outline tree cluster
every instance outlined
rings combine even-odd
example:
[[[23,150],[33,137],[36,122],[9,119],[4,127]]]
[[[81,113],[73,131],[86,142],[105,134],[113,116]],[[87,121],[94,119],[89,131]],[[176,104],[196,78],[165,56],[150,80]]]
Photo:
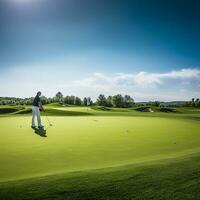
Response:
[[[99,95],[96,101],[94,103],[90,97],[85,97],[82,99],[76,96],[70,95],[72,96],[64,96],[61,92],[57,92],[55,96],[52,98],[48,98],[44,96],[41,97],[41,100],[44,105],[46,104],[53,103],[59,103],[65,105],[76,105],[81,106],[79,105],[87,106],[96,105],[109,107],[113,107],[124,108],[131,107],[135,105],[134,100],[131,96],[118,94],[113,96],[106,96],[102,94]],[[0,97],[0,105],[32,105],[34,97],[26,98],[4,97]],[[182,106],[193,107],[200,107],[200,99],[198,98],[193,98],[189,101],[188,101],[184,104],[182,104]],[[159,107],[160,106],[160,102],[156,101],[152,102],[148,102],[144,104],[150,106],[155,106]]]
[[[55,96],[52,98],[48,98],[44,96],[41,97],[41,100],[44,105],[46,104],[53,103],[58,103],[66,105],[81,105],[86,106],[97,105],[111,107],[118,107],[123,108],[130,107],[134,105],[134,101],[133,98],[128,95],[125,95],[123,96],[120,94],[112,96],[105,97],[103,94],[100,94],[96,102],[93,102],[91,98],[89,97],[85,97],[82,99],[76,96],[70,95],[72,96],[64,96],[61,92],[57,92]],[[29,98],[25,98],[5,97],[0,97],[0,105],[32,105],[34,97]]]
[[[121,96],[123,95],[119,94],[112,96],[105,97],[103,94],[100,94],[97,100],[97,104],[101,106],[114,107],[124,108],[131,107],[134,105],[134,101],[132,97],[128,95]]]
[[[33,99],[34,98],[24,98],[23,100],[23,98],[7,97],[0,97],[0,105],[32,105]]]
[[[160,106],[160,102],[158,101],[152,101],[145,104],[148,106],[152,106],[159,107]]]
[[[192,100],[187,102],[186,102],[185,106],[190,107],[200,107],[200,99],[198,98],[194,99],[196,98],[192,98]]]
[[[55,101],[58,102],[62,104],[75,105],[82,105],[86,106],[93,105],[93,103],[90,97],[84,97],[83,100],[80,98],[76,96],[72,96],[74,95],[64,97],[62,93],[60,92],[59,92],[56,94]]]

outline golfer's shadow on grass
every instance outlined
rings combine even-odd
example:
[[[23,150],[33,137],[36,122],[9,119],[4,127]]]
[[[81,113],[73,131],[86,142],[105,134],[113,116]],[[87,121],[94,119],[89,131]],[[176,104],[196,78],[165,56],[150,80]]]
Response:
[[[47,137],[47,133],[45,129],[41,128],[34,128],[34,130],[35,134],[36,134],[42,137]]]

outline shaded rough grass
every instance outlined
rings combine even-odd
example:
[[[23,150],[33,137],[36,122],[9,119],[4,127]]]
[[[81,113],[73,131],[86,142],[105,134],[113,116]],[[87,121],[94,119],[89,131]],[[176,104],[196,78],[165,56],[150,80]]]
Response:
[[[12,113],[25,109],[24,107],[20,106],[0,106],[0,114],[7,114]]]
[[[45,112],[46,113],[42,112],[42,115],[46,115],[45,114],[55,116],[79,116],[92,115],[92,113],[87,112],[71,111],[66,110],[50,109],[46,109]]]
[[[20,110],[14,113],[15,114],[19,115],[20,114],[28,114],[32,113],[32,109],[30,108],[27,108]]]
[[[80,111],[72,111],[56,109],[47,107],[47,109],[45,109],[45,114],[42,110],[41,113],[41,115],[56,116],[78,116],[93,115],[92,113]],[[31,115],[32,113],[32,108],[27,107],[27,108],[22,109],[20,110],[12,108],[13,109],[6,112],[8,113],[4,112],[1,114],[5,114],[9,114],[7,113],[14,115]],[[1,113],[1,108],[0,111]]]
[[[177,110],[173,108],[166,108],[164,107],[159,109],[161,113],[162,112],[177,112]]]
[[[112,200],[128,200],[132,199],[139,200],[153,199],[158,200],[158,199],[167,200],[196,200],[200,199],[200,155],[184,158],[180,158],[158,161],[160,162],[146,163],[115,168],[110,168],[99,170],[95,170],[73,173],[56,175],[30,179],[10,182],[0,183],[0,199],[7,200],[31,200],[42,199],[46,200],[50,199],[83,200],[103,200],[107,199]]]
[[[147,106],[143,106],[141,107],[135,108],[134,110],[142,112],[151,112],[151,107]]]
[[[6,107],[4,108],[0,108],[0,114],[4,114],[11,113],[18,111],[18,109],[16,108],[12,108]]]
[[[126,108],[117,108],[102,106],[92,106],[91,108],[96,111],[102,111],[107,112],[105,111],[112,112],[130,112],[130,110]]]
[[[162,117],[177,118],[181,119],[182,118],[195,120],[200,120],[200,109],[198,108],[185,107],[165,108],[167,109],[174,110],[174,109],[178,112],[162,112],[160,111],[160,107],[150,106],[150,109],[154,111],[153,113],[151,112],[138,112],[137,109],[141,107],[123,108],[112,108],[100,106],[93,106],[89,107],[79,106],[63,106],[57,103],[52,103],[54,104],[48,104],[44,106],[47,111],[46,114],[52,116],[87,116],[91,115],[98,116],[139,116],[158,117]],[[0,106],[0,110],[3,109],[11,108],[13,109],[6,113],[0,111],[0,117],[3,116],[15,115],[20,116],[27,115],[31,115],[31,106]]]
[[[112,108],[111,108],[104,106],[93,106],[91,107],[93,110],[102,111],[112,111]]]

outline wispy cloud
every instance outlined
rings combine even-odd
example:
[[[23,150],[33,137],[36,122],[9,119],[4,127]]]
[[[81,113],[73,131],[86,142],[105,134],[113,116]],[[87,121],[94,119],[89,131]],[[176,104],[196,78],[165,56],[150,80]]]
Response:
[[[113,74],[95,73],[92,74],[87,77],[80,80],[76,80],[72,82],[72,85],[80,86],[95,87],[93,86],[100,87],[104,85],[110,86],[113,85],[124,85],[141,86],[141,87],[145,85],[146,86],[150,87],[164,83],[167,80],[172,80],[187,81],[191,79],[199,80],[200,78],[200,70],[198,69],[184,69],[177,71],[173,71],[166,73],[155,73],[141,72],[133,74],[117,73]]]
[[[143,84],[147,85],[152,84],[160,84],[167,79],[177,79],[184,80],[193,78],[197,79],[200,78],[200,70],[196,69],[181,69],[183,70],[176,71],[172,71],[168,73],[153,73],[141,72],[135,75],[133,75],[133,79],[135,83],[139,84]]]
[[[78,75],[69,77],[68,71],[55,70],[55,73],[46,74],[46,70],[40,70],[40,76],[38,76],[35,66],[32,71],[28,71],[23,68],[17,68],[17,70],[10,72],[10,71],[5,74],[0,81],[0,96],[23,96],[21,97],[33,96],[36,91],[39,90],[43,91],[43,94],[47,96],[53,96],[57,91],[61,91],[65,95],[76,95],[81,97],[88,96],[92,97],[95,100],[100,93],[107,95],[113,95],[119,93],[132,95],[136,101],[161,100],[167,101],[172,100],[186,100],[195,97],[200,97],[200,68],[190,68],[178,70],[174,70],[163,73],[151,73],[147,72],[129,73],[101,73],[83,74],[81,79]]]
[[[164,99],[162,100],[185,99],[190,98],[190,96],[199,95],[200,93],[199,82],[200,84],[200,69],[194,68],[196,69],[183,69],[175,71],[176,70],[165,73],[154,73],[142,72],[130,74],[124,73],[104,74],[106,73],[95,73],[91,74],[84,78],[79,80],[75,80],[67,83],[58,85],[58,88],[69,91],[75,91],[81,94],[83,90],[84,91],[89,94],[95,97],[100,93],[109,94],[121,93],[123,94],[127,93],[135,96],[139,100],[146,99]]]

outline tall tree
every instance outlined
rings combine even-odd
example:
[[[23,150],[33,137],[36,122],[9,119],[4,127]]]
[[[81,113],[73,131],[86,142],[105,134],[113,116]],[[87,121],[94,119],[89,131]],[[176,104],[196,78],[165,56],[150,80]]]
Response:
[[[63,95],[60,91],[58,92],[57,92],[56,96],[57,100],[61,103],[63,103]]]
[[[113,103],[115,107],[119,107],[122,108],[124,105],[124,99],[122,95],[120,94],[113,96]]]
[[[43,96],[42,95],[41,100],[42,104],[47,104],[48,102],[48,101],[47,97]]]
[[[81,99],[78,97],[76,97],[75,100],[75,105],[81,105],[82,103]]]
[[[112,96],[108,96],[106,100],[106,103],[108,107],[113,107],[113,103]]]
[[[97,101],[98,105],[103,106],[107,106],[107,101],[106,97],[102,94],[101,93],[98,97]]]
[[[87,106],[91,106],[93,103],[90,97],[87,97]]]
[[[83,101],[83,105],[86,106],[87,106],[87,97],[84,97]]]
[[[193,107],[195,107],[195,98],[192,98],[191,105]]]
[[[66,96],[64,99],[64,103],[66,104],[70,104],[70,96]]]
[[[75,105],[75,101],[76,97],[74,96],[70,96],[70,103],[68,104],[73,105]]]
[[[195,101],[195,107],[199,107],[200,105],[200,101],[198,97]]]
[[[132,97],[128,95],[125,95],[124,98],[124,107],[132,107],[134,105],[134,101]]]

